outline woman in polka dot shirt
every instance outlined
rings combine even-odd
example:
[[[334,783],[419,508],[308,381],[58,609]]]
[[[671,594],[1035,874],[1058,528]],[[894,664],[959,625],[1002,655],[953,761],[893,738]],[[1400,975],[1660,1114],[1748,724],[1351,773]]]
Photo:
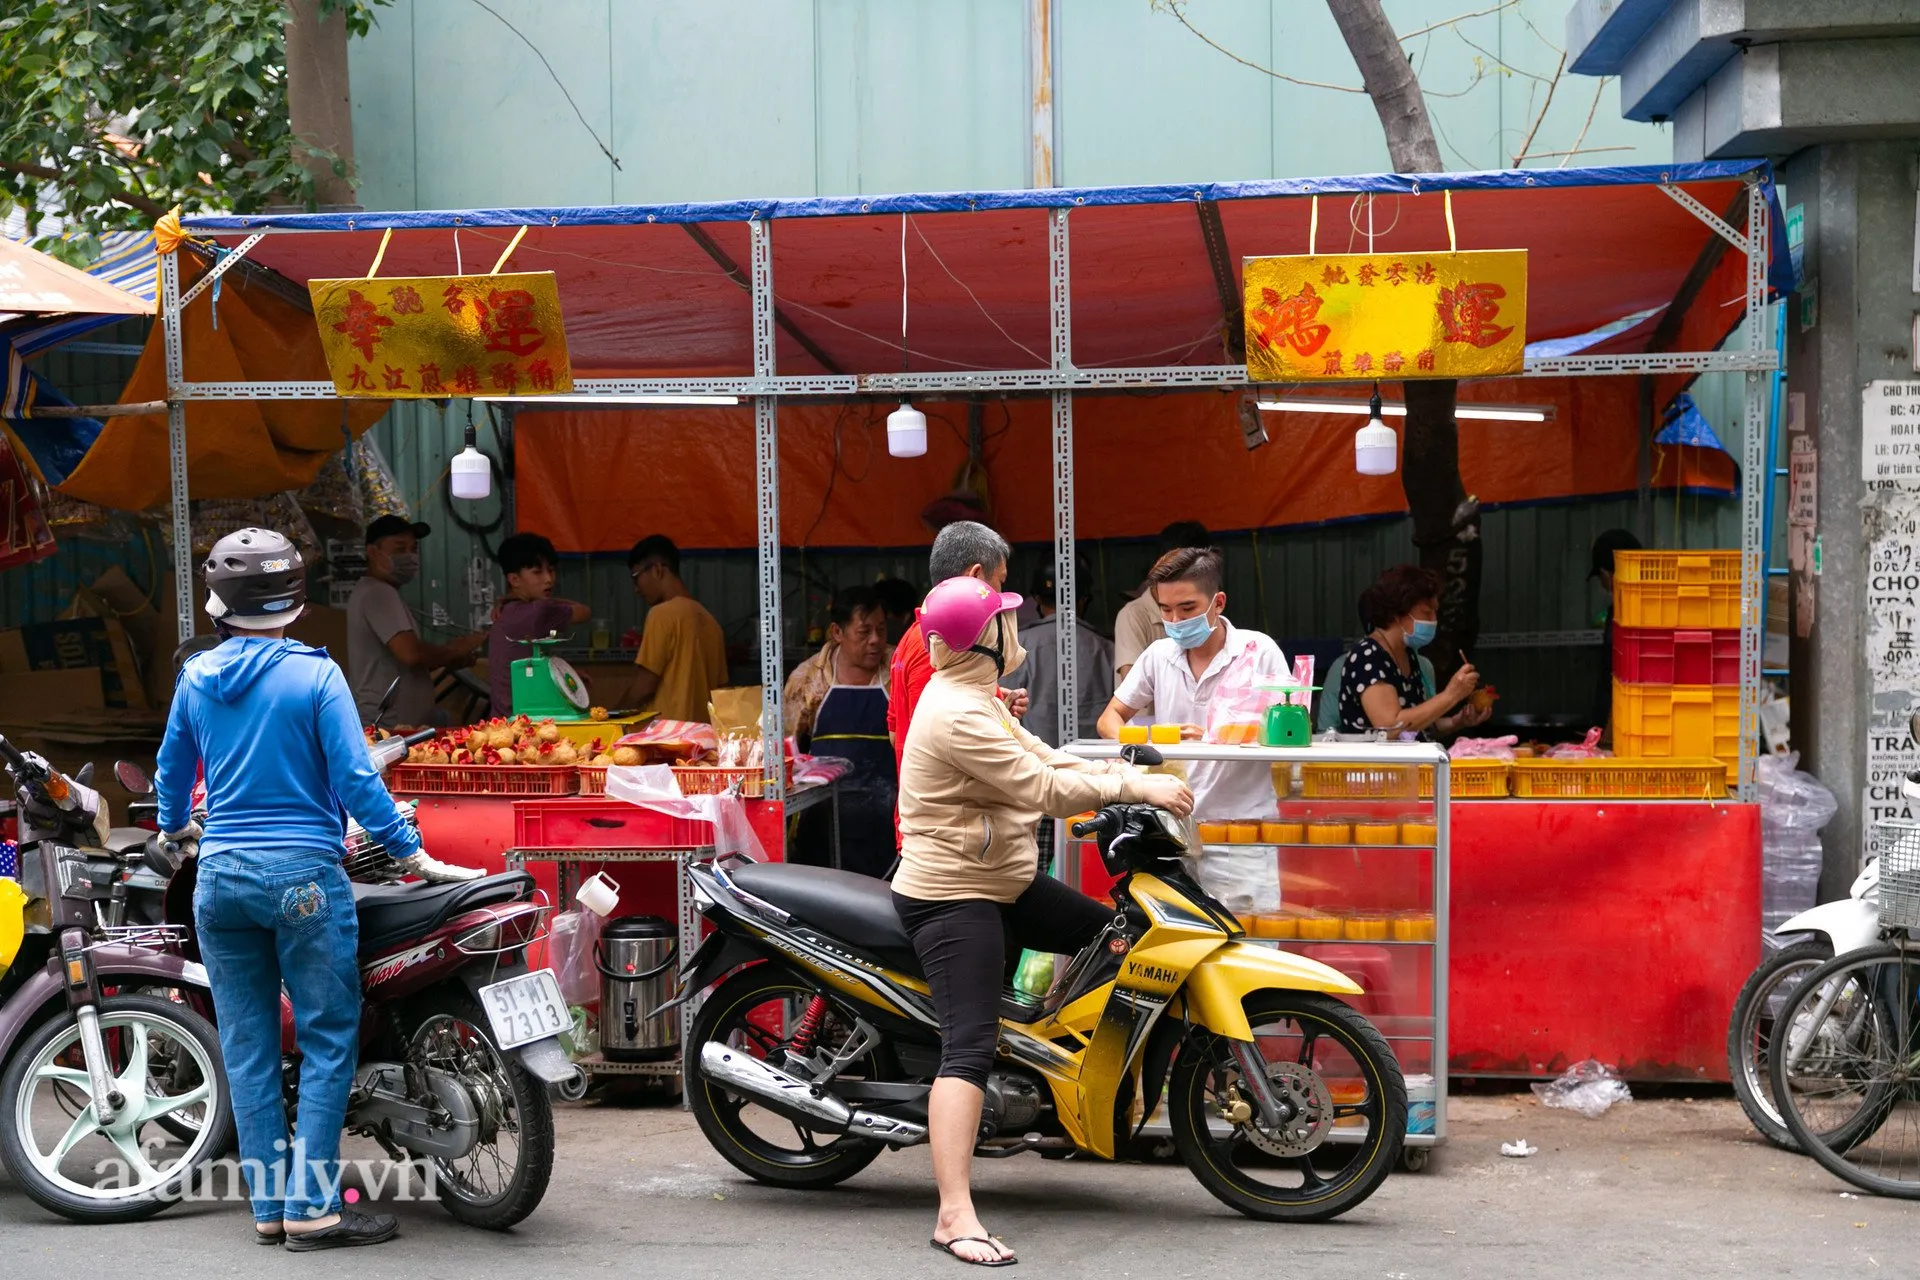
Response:
[[[1437,696],[1427,697],[1417,664],[1415,651],[1431,641],[1435,633],[1441,580],[1435,572],[1411,564],[1388,568],[1360,597],[1360,613],[1369,634],[1344,660],[1339,690],[1339,726],[1342,733],[1361,733],[1377,730],[1414,733],[1423,739],[1450,735],[1486,721],[1488,712],[1462,705],[1478,684],[1478,675],[1471,663],[1463,664]]]

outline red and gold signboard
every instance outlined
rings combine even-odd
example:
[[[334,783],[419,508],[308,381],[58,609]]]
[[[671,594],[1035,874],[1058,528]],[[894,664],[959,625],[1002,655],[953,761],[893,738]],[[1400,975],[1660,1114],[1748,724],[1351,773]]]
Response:
[[[309,286],[318,329],[336,391],[341,396],[387,399],[493,395],[527,396],[570,392],[571,369],[554,274],[548,271],[497,275],[311,280]]]
[[[1248,258],[1244,265],[1244,304],[1248,377],[1254,382],[1483,377],[1522,372],[1526,308],[1526,250],[1501,250],[1422,254],[1340,254]]]

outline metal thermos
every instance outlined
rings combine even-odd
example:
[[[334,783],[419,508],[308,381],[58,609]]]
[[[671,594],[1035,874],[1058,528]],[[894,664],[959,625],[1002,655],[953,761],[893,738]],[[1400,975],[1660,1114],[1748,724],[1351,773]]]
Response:
[[[676,1010],[655,1018],[648,1015],[672,997],[677,956],[676,931],[668,921],[649,915],[614,918],[604,926],[596,960],[603,979],[600,1024],[600,1045],[603,1056],[610,1061],[648,1061],[672,1058],[679,1052],[680,1028]]]

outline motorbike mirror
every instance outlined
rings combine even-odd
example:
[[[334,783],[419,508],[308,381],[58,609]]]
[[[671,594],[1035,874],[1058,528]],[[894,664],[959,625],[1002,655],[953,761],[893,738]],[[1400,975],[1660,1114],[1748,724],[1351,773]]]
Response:
[[[73,780],[82,786],[90,786],[92,782],[94,769],[93,764],[90,760],[82,765],[73,776]]]
[[[115,761],[114,770],[116,778],[122,788],[133,796],[146,796],[152,794],[153,786],[146,773],[138,766],[128,761]]]

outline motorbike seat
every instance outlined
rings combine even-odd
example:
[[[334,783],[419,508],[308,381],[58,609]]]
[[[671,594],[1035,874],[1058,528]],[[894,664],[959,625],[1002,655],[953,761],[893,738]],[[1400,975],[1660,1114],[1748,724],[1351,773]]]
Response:
[[[126,860],[136,857],[142,853],[149,838],[153,833],[145,829],[136,827],[115,827],[110,829],[105,845],[106,851]]]
[[[371,885],[354,882],[352,888],[359,924],[359,953],[363,957],[392,946],[419,939],[453,917],[478,908],[517,901],[531,896],[534,886],[532,875],[518,870],[462,883],[432,885],[419,882]]]
[[[744,891],[790,914],[798,921],[875,956],[893,968],[922,977],[917,956],[892,901],[890,885],[872,877],[848,871],[785,863],[757,863],[729,870],[730,878]]]

